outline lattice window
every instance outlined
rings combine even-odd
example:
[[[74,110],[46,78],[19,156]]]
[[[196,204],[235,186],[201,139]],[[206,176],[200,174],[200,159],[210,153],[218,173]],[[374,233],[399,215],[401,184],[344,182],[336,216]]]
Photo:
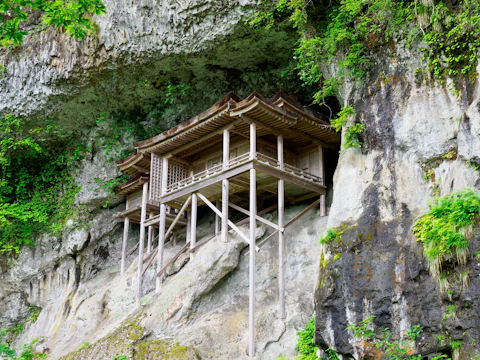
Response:
[[[151,159],[150,183],[150,200],[160,201],[161,192],[162,186],[161,182],[162,180],[162,158],[155,154],[152,154]]]
[[[168,167],[168,180],[167,182],[168,186],[176,183],[188,177],[189,175],[189,166],[183,163],[175,161],[176,160],[170,159],[169,158]]]

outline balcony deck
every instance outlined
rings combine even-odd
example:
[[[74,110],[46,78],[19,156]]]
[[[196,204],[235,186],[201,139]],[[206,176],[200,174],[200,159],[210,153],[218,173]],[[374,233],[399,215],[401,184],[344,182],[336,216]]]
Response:
[[[180,202],[185,201],[192,192],[201,191],[208,199],[214,199],[221,195],[221,181],[224,179],[230,179],[230,192],[234,201],[236,193],[242,199],[241,192],[248,190],[249,183],[248,170],[253,169],[257,169],[257,189],[269,193],[276,194],[276,188],[278,179],[285,179],[285,191],[287,199],[291,199],[306,196],[309,194],[325,194],[326,187],[322,184],[322,178],[288,164],[284,164],[284,169],[281,169],[279,162],[275,159],[264,154],[257,152],[254,158],[250,158],[250,153],[248,152],[229,160],[228,168],[224,169],[222,163],[216,165],[204,171],[198,173],[167,186],[165,194],[162,197],[162,202],[168,203],[174,200]]]

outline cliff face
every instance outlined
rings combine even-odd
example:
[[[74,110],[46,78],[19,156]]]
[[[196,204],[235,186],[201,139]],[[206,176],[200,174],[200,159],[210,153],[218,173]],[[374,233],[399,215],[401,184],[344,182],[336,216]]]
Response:
[[[50,354],[49,358],[103,359],[123,355],[133,358],[157,358],[161,352],[166,358],[240,358],[245,354],[248,323],[248,257],[244,256],[244,243],[233,237],[227,246],[214,239],[201,248],[192,261],[183,256],[169,269],[162,293],[155,296],[153,269],[147,271],[143,286],[145,295],[140,309],[135,309],[136,269],[136,251],[132,252],[127,262],[130,268],[122,278],[119,273],[122,225],[113,215],[124,209],[124,201],[107,193],[95,179],[110,180],[119,175],[116,167],[108,158],[119,158],[138,139],[132,132],[124,131],[113,150],[102,148],[96,120],[102,112],[131,116],[144,133],[150,131],[157,133],[207,108],[232,89],[242,97],[256,90],[269,97],[280,89],[292,92],[300,87],[295,76],[281,76],[291,59],[289,52],[295,40],[290,32],[279,29],[268,31],[253,31],[242,25],[250,11],[251,3],[214,1],[168,2],[145,1],[140,3],[106,1],[107,14],[96,19],[99,27],[98,37],[79,42],[51,29],[35,33],[19,48],[1,51],[0,62],[7,68],[0,80],[0,114],[11,112],[25,119],[27,126],[44,125],[44,119],[52,119],[64,134],[74,134],[93,148],[79,164],[73,175],[81,189],[74,206],[81,207],[87,215],[86,219],[71,219],[60,235],[45,234],[35,240],[37,245],[32,249],[26,249],[16,258],[2,259],[0,279],[0,329],[25,322],[34,307],[42,308],[37,320],[26,322],[24,331],[15,338],[13,344],[17,349],[37,338],[36,349]],[[275,240],[265,245],[259,255],[257,325],[258,357],[295,356],[296,333],[313,317],[313,291],[319,252],[318,238],[324,229],[326,220],[319,218],[317,210],[312,212],[291,228],[288,243],[287,275],[289,294],[287,298],[288,320],[277,319],[277,248]],[[190,89],[187,96],[165,105],[168,86],[186,84]],[[199,241],[210,236],[213,230],[210,218],[205,217],[203,226],[199,226]],[[138,241],[138,228],[132,227],[128,249],[133,249]],[[287,211],[286,220],[293,217],[303,208],[295,207]],[[179,250],[179,246],[166,249],[166,260]],[[52,138],[51,147],[57,146],[58,139]],[[92,344],[79,350],[87,342]]]
[[[252,31],[243,24],[252,11],[252,1],[160,1],[149,0],[138,2],[106,0],[107,13],[94,19],[99,27],[97,35],[78,41],[54,29],[35,31],[25,39],[24,44],[14,49],[0,50],[0,63],[7,68],[0,77],[0,112],[21,115],[38,124],[47,119],[53,119],[66,130],[72,131],[91,126],[101,113],[141,113],[144,119],[149,115],[150,125],[158,125],[163,129],[174,126],[176,121],[183,121],[210,106],[234,87],[240,96],[247,95],[255,89],[271,96],[279,89],[293,90],[299,83],[291,84],[289,75],[282,78],[281,74],[290,58],[289,53],[295,40],[290,33],[277,29],[270,31]],[[163,121],[158,122],[156,105],[163,103],[167,85],[188,84],[192,90],[189,94],[188,109],[174,107],[171,114],[162,114]]]
[[[356,120],[365,124],[362,149],[351,149],[341,153],[335,179],[333,203],[328,222],[328,228],[342,227],[344,232],[340,241],[326,245],[326,260],[322,263],[315,297],[316,319],[316,343],[324,349],[331,347],[346,358],[362,358],[373,348],[367,344],[355,341],[352,332],[346,330],[347,326],[358,323],[369,316],[375,316],[376,329],[387,326],[396,337],[406,337],[406,331],[416,324],[423,326],[424,333],[416,345],[417,351],[425,354],[436,349],[449,348],[453,341],[462,341],[460,359],[470,359],[477,355],[480,324],[477,316],[479,308],[479,265],[473,254],[465,266],[445,265],[453,286],[447,293],[441,293],[438,285],[428,272],[423,255],[423,245],[417,242],[411,231],[414,222],[427,212],[429,199],[467,188],[480,189],[480,173],[475,165],[480,159],[480,140],[479,83],[462,86],[457,94],[423,79],[411,70],[419,67],[407,55],[397,63],[378,58],[378,72],[360,89],[353,89],[350,95],[356,112]],[[480,248],[480,240],[478,231],[469,245],[471,255]],[[470,287],[462,289],[459,273],[469,273]],[[456,309],[455,317],[448,313],[451,308]]]
[[[453,280],[451,293],[442,293],[426,269],[422,247],[410,232],[414,221],[428,210],[428,199],[466,188],[480,188],[480,131],[479,82],[461,86],[458,95],[412,71],[422,66],[399,49],[397,62],[378,55],[376,72],[364,84],[346,89],[342,95],[357,110],[354,120],[365,124],[362,149],[350,149],[341,153],[334,179],[334,193],[328,221],[313,210],[287,232],[287,320],[276,319],[276,299],[277,243],[269,242],[258,255],[258,294],[257,347],[259,358],[272,359],[279,355],[295,357],[296,332],[302,328],[316,311],[316,343],[322,350],[333,349],[345,358],[365,358],[370,345],[356,342],[346,327],[375,314],[375,326],[388,326],[397,338],[417,323],[424,327],[424,335],[416,345],[418,351],[427,352],[437,347],[448,350],[452,341],[463,341],[461,357],[468,360],[478,353],[480,269],[472,254],[467,265],[452,270],[452,275],[469,272],[470,285],[467,290]],[[0,63],[8,68],[0,81],[0,111],[24,116],[31,126],[53,118],[66,132],[80,132],[85,141],[96,141],[94,122],[101,112],[138,114],[140,126],[158,132],[210,106],[231,89],[244,96],[255,89],[269,96],[281,88],[289,93],[300,89],[299,81],[280,74],[287,69],[294,40],[288,30],[251,31],[242,26],[253,2],[243,1],[130,2],[106,0],[108,14],[98,18],[99,36],[79,42],[50,29],[33,34],[20,48],[0,52]],[[107,180],[118,175],[114,166],[102,148],[81,162],[74,177],[82,189],[76,200],[76,206],[84,206],[90,214],[88,227],[80,228],[73,218],[68,229],[58,236],[46,235],[36,239],[37,247],[24,250],[18,258],[0,263],[0,327],[11,325],[29,316],[28,306],[42,307],[40,315],[14,342],[18,347],[39,336],[38,349],[49,351],[53,360],[68,355],[80,359],[110,358],[116,355],[145,358],[162,350],[166,355],[193,359],[242,358],[246,348],[248,267],[241,240],[233,238],[227,247],[212,240],[191,262],[181,257],[173,266],[162,293],[153,295],[153,272],[148,271],[144,284],[145,297],[139,310],[134,309],[135,255],[129,256],[130,269],[123,278],[118,274],[122,228],[113,215],[123,208],[122,199],[112,198],[94,182],[95,177]],[[327,246],[322,262],[318,239],[325,229],[343,226],[342,240]],[[189,95],[170,106],[163,106],[167,87],[172,84],[190,84]],[[119,146],[124,150],[137,138],[125,133]],[[212,226],[205,216],[200,238],[207,238]],[[470,254],[480,249],[479,233],[471,241]],[[133,248],[139,236],[133,229],[128,248]],[[209,276],[202,278],[197,267],[209,268]],[[298,213],[300,208],[290,208],[286,220]],[[456,306],[455,316],[447,316],[449,306]],[[166,259],[179,249],[168,247]],[[191,273],[202,281],[192,283]],[[92,344],[76,351],[85,341]],[[109,209],[101,207],[110,198]]]

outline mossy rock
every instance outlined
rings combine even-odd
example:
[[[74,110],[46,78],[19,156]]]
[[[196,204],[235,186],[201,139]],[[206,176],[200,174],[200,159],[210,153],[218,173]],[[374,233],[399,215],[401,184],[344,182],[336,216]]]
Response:
[[[140,317],[124,324],[108,335],[96,342],[80,349],[66,356],[61,358],[61,360],[80,360],[113,359],[116,357],[139,360],[168,359],[197,360],[199,358],[194,349],[190,347],[184,346],[176,342],[167,340],[159,340],[145,339],[149,335],[140,324]]]

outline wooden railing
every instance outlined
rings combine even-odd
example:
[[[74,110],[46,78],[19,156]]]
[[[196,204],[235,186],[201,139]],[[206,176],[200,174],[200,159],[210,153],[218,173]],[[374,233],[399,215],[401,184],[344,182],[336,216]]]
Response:
[[[260,153],[257,152],[257,160],[266,164],[269,165],[276,167],[280,167],[279,161],[275,159],[264,154]]]
[[[188,177],[168,186],[167,185],[166,194],[177,190],[199,181],[205,179],[223,171],[223,162],[208,169]],[[304,171],[291,165],[284,163],[284,171],[285,171],[306,180],[318,183],[322,183],[322,178]],[[261,153],[257,152],[255,159],[267,165],[279,168],[280,166],[278,160]],[[229,160],[229,169],[246,163],[250,160],[250,153],[248,152]]]
[[[313,182],[320,183],[322,183],[322,178],[318,176],[309,173],[305,171],[288,164],[284,164],[285,169],[284,170],[297,176]]]

